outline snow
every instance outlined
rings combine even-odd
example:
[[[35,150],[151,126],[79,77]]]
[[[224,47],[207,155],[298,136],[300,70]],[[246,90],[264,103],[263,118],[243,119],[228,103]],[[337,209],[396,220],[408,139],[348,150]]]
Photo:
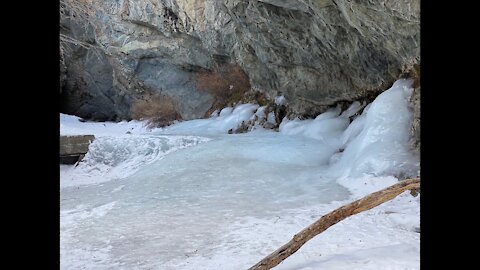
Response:
[[[282,95],[280,96],[276,96],[274,99],[275,104],[278,105],[284,105],[286,104],[286,100],[284,96]]]
[[[219,116],[214,116],[207,119],[199,119],[181,122],[155,131],[156,134],[171,134],[194,135],[209,135],[226,134],[230,129],[234,129],[240,126],[245,121],[252,120],[259,105],[251,104],[238,104],[235,108],[229,107],[225,108],[220,111]]]
[[[420,259],[420,234],[414,232],[413,228],[419,226],[419,208],[420,196],[414,198],[406,192],[395,199],[371,210],[353,216],[338,223],[308,242],[298,251],[275,268],[281,270],[306,269],[419,269]],[[199,257],[189,258],[181,265],[180,269],[246,269],[290,240],[297,233],[323,215],[347,203],[347,201],[337,201],[329,204],[320,204],[288,211],[280,215],[261,218],[249,217],[231,225],[222,239],[230,245],[218,252],[211,258]],[[402,224],[393,219],[391,215],[399,215],[406,218],[408,224]],[[235,262],[231,263],[231,258],[235,258]]]
[[[419,159],[408,151],[408,136],[411,113],[408,108],[411,81],[401,79],[368,106],[355,101],[346,112],[336,107],[310,120],[283,120],[278,132],[258,128],[246,134],[227,134],[229,130],[257,117],[266,117],[265,108],[250,104],[242,104],[213,113],[211,118],[180,122],[165,128],[147,130],[142,122],[101,123],[79,122],[76,117],[61,115],[61,134],[93,134],[97,136],[84,160],[76,166],[61,166],[61,269],[246,269],[288,241],[299,231],[330,211],[365,195],[396,183],[399,176],[418,175]],[[368,211],[353,216],[333,226],[310,241],[274,269],[419,269],[419,214],[420,196],[414,197],[406,192],[393,200]]]
[[[263,107],[260,107],[256,110],[255,115],[260,119],[261,119],[265,118],[266,114],[265,110],[266,108],[266,106],[261,106]]]
[[[84,135],[107,136],[115,136],[125,134],[141,134],[153,132],[147,128],[145,123],[141,121],[129,121],[131,122],[123,121],[118,123],[112,122],[80,122],[81,118],[72,115],[60,114],[60,135]]]
[[[270,112],[267,117],[267,122],[274,124],[277,124],[276,121],[275,117],[274,112]]]

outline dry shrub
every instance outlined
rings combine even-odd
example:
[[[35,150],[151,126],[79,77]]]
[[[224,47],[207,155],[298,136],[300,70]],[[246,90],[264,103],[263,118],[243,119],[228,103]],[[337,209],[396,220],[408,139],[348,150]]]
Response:
[[[249,78],[239,65],[235,64],[224,64],[218,66],[211,71],[198,73],[196,80],[197,88],[210,93],[215,96],[217,102],[216,107],[226,105],[229,103],[239,101],[242,97],[250,88]]]
[[[414,81],[413,87],[415,88],[420,87],[420,75],[421,69],[420,71],[420,66],[421,65],[417,64],[413,66],[413,67],[410,71],[410,79],[411,77]]]
[[[132,118],[138,120],[147,120],[148,126],[152,128],[155,127],[162,127],[170,125],[173,121],[181,118],[175,107],[175,105],[173,101],[170,97],[162,95],[146,95],[143,99],[139,100],[132,104],[131,110],[132,114]]]

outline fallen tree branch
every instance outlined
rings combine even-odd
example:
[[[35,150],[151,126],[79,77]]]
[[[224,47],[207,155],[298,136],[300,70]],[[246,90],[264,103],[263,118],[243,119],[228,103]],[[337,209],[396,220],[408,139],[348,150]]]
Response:
[[[405,191],[420,188],[420,178],[402,180],[400,182],[382,190],[373,193],[353,202],[343,206],[323,216],[315,222],[295,235],[290,241],[247,270],[267,270],[273,268],[295,252],[308,241],[314,237],[327,229],[331,226],[348,217],[373,208],[377,206],[393,199]]]

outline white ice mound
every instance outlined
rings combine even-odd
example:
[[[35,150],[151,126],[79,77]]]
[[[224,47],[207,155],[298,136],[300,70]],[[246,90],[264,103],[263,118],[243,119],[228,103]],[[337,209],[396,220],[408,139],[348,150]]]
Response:
[[[160,134],[197,135],[210,135],[227,134],[230,129],[236,129],[241,125],[243,121],[247,121],[253,119],[255,113],[259,107],[259,105],[246,103],[248,104],[240,104],[234,107],[228,107],[221,110],[218,116],[215,113],[211,118],[205,119],[200,119],[180,122],[154,132]]]
[[[206,138],[191,136],[125,136],[121,137],[99,137],[94,140],[89,147],[89,151],[81,162],[75,167],[69,166],[65,169],[61,171],[61,187],[73,186],[105,182],[114,179],[120,179],[131,175],[137,171],[140,167],[153,162],[174,151],[201,143],[210,140]]]
[[[383,175],[408,176],[416,176],[419,172],[419,161],[418,157],[414,156],[410,150],[409,141],[409,131],[412,119],[412,114],[408,107],[408,100],[412,91],[412,80],[400,79],[389,89],[378,96],[364,111],[360,117],[356,118],[342,134],[341,139],[344,144],[344,151],[337,156],[336,161],[331,167],[330,171],[345,177],[359,177],[363,175],[370,175],[379,176]]]
[[[303,136],[319,140],[326,145],[332,146],[333,150],[339,148],[339,139],[343,131],[348,127],[349,121],[348,117],[339,117],[340,112],[340,108],[336,109],[332,109],[318,116],[314,119],[308,120],[301,120],[297,119],[289,121],[285,118],[282,122],[279,128],[280,133],[288,135],[303,135]]]
[[[364,106],[358,102],[354,102],[349,109],[342,113],[339,107],[331,109],[311,120],[292,120],[284,119],[279,128],[280,133],[288,135],[301,135],[318,140],[329,160],[324,160],[322,164],[329,163],[328,173],[333,177],[359,177],[364,175],[385,176],[383,175],[409,176],[418,174],[419,166],[418,157],[413,156],[409,148],[409,131],[412,118],[412,114],[408,107],[408,101],[412,90],[411,85],[413,80],[400,79],[389,89],[378,96],[372,103],[365,107],[361,115],[357,117],[350,124],[350,118],[355,116]]]

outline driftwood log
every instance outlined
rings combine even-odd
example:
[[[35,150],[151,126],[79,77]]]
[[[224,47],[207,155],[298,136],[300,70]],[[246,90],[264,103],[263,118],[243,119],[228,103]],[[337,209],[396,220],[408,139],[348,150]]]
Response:
[[[420,188],[420,178],[402,180],[400,182],[382,190],[370,194],[360,199],[339,208],[323,216],[315,222],[298,233],[287,243],[247,270],[267,270],[276,266],[303,246],[306,242],[327,229],[331,226],[348,217],[373,208],[377,206],[393,199],[405,191]]]

